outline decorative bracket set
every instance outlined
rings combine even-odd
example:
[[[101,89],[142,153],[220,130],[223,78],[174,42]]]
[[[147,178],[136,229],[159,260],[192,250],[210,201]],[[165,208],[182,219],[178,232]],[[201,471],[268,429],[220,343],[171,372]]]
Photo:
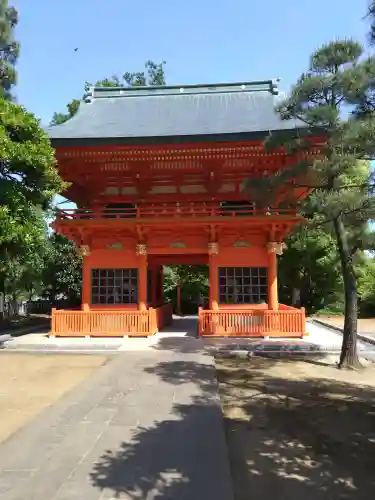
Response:
[[[269,242],[267,245],[267,249],[269,253],[275,253],[278,255],[282,255],[285,248],[286,248],[286,244],[283,242]]]

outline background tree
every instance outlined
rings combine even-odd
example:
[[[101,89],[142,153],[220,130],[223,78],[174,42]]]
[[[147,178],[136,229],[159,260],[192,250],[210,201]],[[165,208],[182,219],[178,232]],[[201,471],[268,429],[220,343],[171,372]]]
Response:
[[[71,305],[78,305],[80,300],[82,281],[82,257],[78,252],[75,244],[62,235],[52,233],[49,238],[48,242],[49,244],[48,253],[45,259],[45,263],[42,276],[42,280],[44,287],[42,291],[42,295],[48,298],[51,304],[55,305],[59,297],[68,299]]]
[[[197,309],[197,305],[208,297],[209,282],[208,277],[208,266],[204,265],[174,265],[164,267],[164,292],[166,300],[172,302],[175,311],[179,313],[188,313],[195,314]],[[178,305],[177,292],[180,288],[180,303]],[[180,305],[181,310],[178,310]]]
[[[286,248],[283,254],[279,259],[279,287],[280,301],[298,307],[304,307],[308,314],[313,314],[338,302],[342,293],[342,283],[335,239],[321,228],[313,229],[300,226],[286,241]]]
[[[51,125],[58,125],[63,123],[67,121],[73,117],[77,112],[79,108],[81,100],[74,99],[66,106],[67,108],[67,112],[65,113],[59,112],[61,113],[54,113],[54,114],[51,121]]]
[[[121,78],[115,75],[110,78],[99,80],[94,84],[97,86],[107,87],[130,86],[159,86],[166,84],[165,73],[165,60],[158,64],[150,60],[145,63],[145,70],[140,72],[125,72]],[[64,123],[75,115],[79,108],[81,100],[74,99],[67,106],[67,113],[54,113],[51,121],[51,125],[55,125]],[[93,85],[86,81],[84,90],[86,94]]]
[[[375,260],[373,256],[367,256],[363,255],[357,270],[358,280],[358,290],[360,298],[360,308],[363,315],[366,316],[373,317],[375,314]]]
[[[314,214],[314,224],[331,224],[336,239],[344,286],[345,308],[344,334],[339,367],[358,366],[356,341],[358,305],[357,284],[354,256],[366,246],[367,224],[373,210],[372,185],[372,171],[367,168],[367,175],[363,179],[363,167],[357,160],[365,160],[373,157],[375,142],[375,127],[371,120],[352,117],[345,118],[347,111],[346,106],[355,85],[362,85],[361,72],[357,69],[363,50],[360,44],[351,40],[338,41],[322,46],[311,57],[308,71],[302,74],[288,98],[277,107],[282,120],[294,119],[299,120],[306,128],[302,135],[300,130],[288,135],[276,133],[267,140],[267,147],[272,148],[283,146],[289,154],[299,153],[303,160],[268,179],[262,178],[249,183],[255,199],[259,193],[276,193],[281,184],[287,183],[297,187],[304,187],[313,191],[308,200],[308,212]],[[322,153],[318,156],[308,156],[304,154],[314,146],[314,138],[318,135],[326,141],[320,148]],[[287,200],[290,205],[297,205],[299,200]]]
[[[375,1],[371,0],[369,4],[368,15],[370,22],[369,40],[370,44],[374,45],[375,43]]]
[[[54,153],[48,137],[40,127],[38,120],[31,114],[26,112],[22,107],[0,98],[0,114],[1,118],[0,127],[0,293],[5,291],[4,275],[12,259],[17,256],[20,258],[29,251],[29,247],[39,236],[38,229],[41,216],[40,212],[46,210],[51,202],[54,195],[62,191],[64,186],[56,170]]]
[[[35,209],[32,215],[28,220],[26,225],[21,226],[24,238],[24,244],[19,246],[16,252],[8,253],[7,258],[1,264],[0,270],[1,280],[4,284],[4,293],[14,301],[21,299],[31,299],[33,295],[38,294],[42,288],[42,276],[45,263],[45,259],[48,253],[47,226],[45,219],[45,215],[41,210]]]
[[[14,38],[14,31],[18,21],[18,14],[15,8],[9,6],[8,0],[0,0],[0,97],[8,99],[12,98],[11,91],[12,88],[15,84],[17,79],[17,74],[15,66],[19,53],[19,45]]]

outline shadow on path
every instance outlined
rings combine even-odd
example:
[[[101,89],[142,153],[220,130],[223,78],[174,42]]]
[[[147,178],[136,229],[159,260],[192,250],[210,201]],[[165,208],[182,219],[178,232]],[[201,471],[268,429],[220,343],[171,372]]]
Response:
[[[155,499],[206,500],[210,498],[217,500],[232,500],[231,484],[222,419],[217,397],[216,381],[213,366],[193,360],[189,361],[163,361],[155,366],[144,367],[145,372],[159,380],[154,392],[168,385],[173,390],[175,402],[170,411],[168,419],[158,421],[158,404],[155,400],[154,417],[152,425],[137,427],[130,442],[123,442],[118,449],[107,451],[95,465],[91,475],[92,484],[109,494],[103,498],[137,499],[148,500]]]

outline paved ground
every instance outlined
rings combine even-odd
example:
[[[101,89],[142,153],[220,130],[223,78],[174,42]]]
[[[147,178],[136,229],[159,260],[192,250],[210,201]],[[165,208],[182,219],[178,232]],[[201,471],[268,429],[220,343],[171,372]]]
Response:
[[[70,354],[66,355],[31,353],[24,354],[16,353],[9,353],[5,351],[0,354],[0,442],[3,441],[63,395],[92,374],[94,370],[105,363],[107,358],[103,356],[86,356]]]
[[[362,334],[367,335],[375,339],[375,318],[364,318],[358,320],[358,332]],[[341,328],[343,328],[344,322],[344,316],[318,316],[315,318],[327,323],[327,324]]]
[[[192,339],[181,339],[178,343],[157,346],[146,351],[121,353],[94,373],[91,378],[63,397],[39,416],[0,445],[0,495],[3,500],[78,500],[131,499],[152,500],[156,499],[201,500],[233,500],[222,418],[217,393],[215,373],[211,356],[195,351],[203,345]]]

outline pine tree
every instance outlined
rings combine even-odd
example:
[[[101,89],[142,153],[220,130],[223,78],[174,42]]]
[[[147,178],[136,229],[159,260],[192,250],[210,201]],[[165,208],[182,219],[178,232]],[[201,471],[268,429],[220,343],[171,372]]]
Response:
[[[368,16],[370,20],[370,27],[369,38],[370,44],[374,45],[375,43],[375,0],[371,0],[368,11]]]
[[[18,21],[18,15],[17,10],[13,7],[9,7],[8,0],[0,0],[0,97],[11,99],[11,89],[16,84],[17,74],[15,66],[19,53],[19,44],[14,39],[14,31]]]
[[[356,78],[352,86],[348,97],[350,102],[354,107],[353,115],[359,118],[374,116],[375,108],[375,56],[372,50],[369,57],[362,59],[359,63],[356,69]],[[368,37],[370,48],[373,49],[375,45],[375,0],[370,1],[367,17],[370,23]]]
[[[364,247],[368,220],[374,213],[374,205],[372,197],[373,181],[368,164],[358,161],[374,158],[375,142],[375,123],[367,116],[360,119],[348,113],[347,103],[354,87],[364,80],[357,65],[363,53],[362,45],[352,40],[338,41],[323,46],[311,56],[309,68],[299,79],[286,100],[279,104],[277,109],[282,120],[297,119],[302,126],[289,135],[278,133],[271,135],[265,143],[268,148],[284,147],[294,158],[302,158],[291,167],[269,178],[256,179],[248,182],[253,196],[269,202],[270,193],[276,193],[281,185],[286,184],[307,189],[311,193],[307,202],[308,212],[314,214],[313,221],[315,225],[331,226],[337,242],[344,285],[345,309],[344,334],[339,367],[359,367],[357,352],[357,316],[358,312],[357,281],[354,262],[355,254]],[[306,155],[316,144],[316,137],[323,138],[319,155]],[[290,199],[289,204],[300,205],[297,199]]]

